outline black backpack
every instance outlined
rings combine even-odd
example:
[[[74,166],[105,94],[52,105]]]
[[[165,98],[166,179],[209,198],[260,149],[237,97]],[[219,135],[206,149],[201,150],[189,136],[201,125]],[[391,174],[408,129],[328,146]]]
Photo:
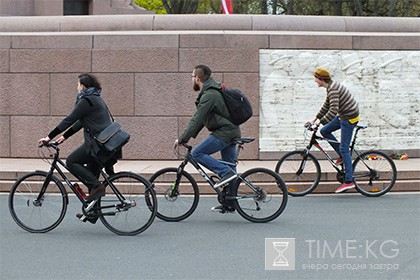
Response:
[[[230,115],[230,120],[236,125],[240,125],[248,120],[253,114],[252,107],[248,99],[243,92],[238,89],[234,88],[228,88],[223,85],[221,92]]]

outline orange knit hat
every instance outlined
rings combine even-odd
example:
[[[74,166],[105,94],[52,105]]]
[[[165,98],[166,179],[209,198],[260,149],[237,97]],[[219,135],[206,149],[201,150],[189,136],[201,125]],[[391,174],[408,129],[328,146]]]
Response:
[[[331,78],[329,71],[325,68],[318,68],[313,74],[315,77],[321,80],[330,80]]]

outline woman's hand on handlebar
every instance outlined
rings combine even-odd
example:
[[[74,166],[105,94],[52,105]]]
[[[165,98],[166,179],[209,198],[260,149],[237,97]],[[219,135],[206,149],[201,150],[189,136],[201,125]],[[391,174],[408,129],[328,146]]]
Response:
[[[38,144],[40,145],[44,145],[49,143],[51,140],[48,136],[43,138],[42,138],[38,140]]]
[[[65,136],[61,136],[55,141],[59,144],[63,143],[63,142],[67,139],[63,137]]]

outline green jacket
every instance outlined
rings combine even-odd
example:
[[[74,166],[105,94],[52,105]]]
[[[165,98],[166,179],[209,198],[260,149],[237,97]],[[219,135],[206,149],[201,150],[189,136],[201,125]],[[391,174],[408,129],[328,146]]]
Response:
[[[191,137],[195,138],[204,126],[210,131],[212,135],[226,142],[231,142],[233,138],[240,137],[241,135],[239,126],[232,123],[229,119],[229,113],[224,101],[222,94],[220,92],[221,88],[221,84],[216,82],[210,77],[205,84],[196,101],[197,110],[190,121],[185,131],[178,139],[179,143],[187,143]]]

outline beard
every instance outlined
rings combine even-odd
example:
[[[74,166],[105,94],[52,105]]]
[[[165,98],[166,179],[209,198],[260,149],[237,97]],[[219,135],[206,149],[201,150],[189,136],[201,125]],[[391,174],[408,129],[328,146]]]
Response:
[[[195,91],[199,91],[200,89],[199,85],[196,83],[194,83],[193,86],[193,90]]]

